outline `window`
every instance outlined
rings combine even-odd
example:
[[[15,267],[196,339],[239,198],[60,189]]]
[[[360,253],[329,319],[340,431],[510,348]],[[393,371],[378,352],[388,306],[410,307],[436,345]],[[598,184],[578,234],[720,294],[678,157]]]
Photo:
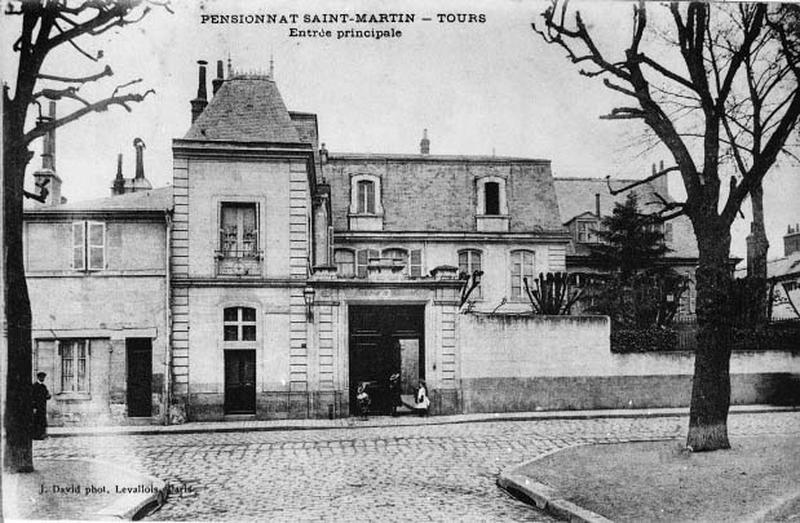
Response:
[[[105,224],[100,222],[82,221],[72,223],[73,256],[72,267],[76,270],[86,270],[90,271],[101,270],[105,268]]]
[[[506,190],[506,180],[498,176],[485,176],[476,180],[476,185],[477,195],[477,206],[476,213],[480,216],[504,216],[508,215],[508,208]]]
[[[500,203],[499,190],[500,186],[498,182],[487,182],[485,185],[485,208],[484,215],[500,215]]]
[[[79,339],[74,340],[62,340],[58,342],[60,361],[60,392],[89,392],[89,365],[90,345],[89,340]]]
[[[357,182],[357,203],[356,210],[358,214],[375,214],[375,182],[368,180],[362,180]]]
[[[534,253],[530,251],[515,251],[511,253],[511,299],[521,299],[526,297],[523,279],[527,278],[530,283],[534,276]]]
[[[337,268],[337,272],[340,277],[355,277],[355,256],[352,250],[337,249],[334,253],[334,261]]]
[[[356,276],[359,278],[367,278],[367,269],[370,259],[379,259],[379,252],[375,249],[362,249],[357,251],[356,258]]]
[[[598,225],[593,221],[577,221],[577,241],[580,243],[598,243],[599,241],[595,231]]]
[[[256,309],[247,307],[230,307],[224,309],[224,318],[223,337],[224,341],[256,341]]]
[[[477,250],[465,250],[458,253],[458,265],[459,273],[464,273],[471,277],[475,271],[479,271],[482,270],[481,263],[481,252]],[[480,299],[482,296],[481,286],[479,284],[472,292],[471,297]]]
[[[393,248],[389,249],[385,249],[382,253],[382,259],[392,260],[396,264],[402,264],[405,268],[405,274],[413,278],[419,278],[422,274],[421,249],[413,249],[409,251],[399,248]]]
[[[257,203],[236,203],[222,203],[220,221],[220,250],[223,257],[250,258],[258,257],[258,222]]]

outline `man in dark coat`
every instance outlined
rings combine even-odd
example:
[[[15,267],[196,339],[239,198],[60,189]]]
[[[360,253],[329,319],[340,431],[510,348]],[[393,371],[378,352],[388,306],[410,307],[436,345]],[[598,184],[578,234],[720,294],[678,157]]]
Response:
[[[32,389],[33,415],[33,425],[32,438],[38,440],[42,440],[46,438],[47,422],[47,417],[46,402],[52,397],[44,383],[46,376],[46,372],[37,372],[37,381],[33,384]]]

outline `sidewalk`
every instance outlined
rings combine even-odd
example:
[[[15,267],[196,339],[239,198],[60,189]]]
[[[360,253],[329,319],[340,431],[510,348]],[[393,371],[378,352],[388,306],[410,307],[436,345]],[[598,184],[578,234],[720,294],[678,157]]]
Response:
[[[178,425],[143,425],[88,427],[71,426],[67,427],[48,427],[49,437],[126,435],[188,434],[210,432],[225,432],[338,429],[402,426],[457,424],[508,421],[551,420],[688,416],[688,408],[662,408],[652,409],[590,410],[495,413],[484,413],[425,417],[409,416],[392,417],[388,416],[378,416],[363,420],[356,417],[333,419],[259,420],[204,422],[191,422]],[[731,406],[730,415],[769,412],[785,412],[800,411],[799,407],[779,407],[767,405]]]
[[[800,519],[800,441],[796,434],[731,437],[731,449],[713,452],[691,453],[684,450],[682,443],[674,440],[590,445],[572,447],[546,455],[502,473],[498,481],[501,487],[519,494],[553,515],[566,520],[599,522],[608,521],[784,521]]]
[[[35,472],[22,474],[3,474],[3,519],[107,520],[118,519],[133,519],[144,512],[164,503],[167,493],[167,483],[152,477],[132,472],[109,463],[93,460],[71,459],[67,460],[45,459],[35,459]]]

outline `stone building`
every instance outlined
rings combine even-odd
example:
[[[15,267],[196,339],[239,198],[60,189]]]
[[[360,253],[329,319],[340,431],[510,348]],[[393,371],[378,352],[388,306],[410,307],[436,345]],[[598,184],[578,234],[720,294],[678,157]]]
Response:
[[[47,372],[47,384],[53,395],[48,411],[52,423],[98,424],[142,421],[148,423],[165,421],[169,387],[169,326],[167,249],[172,202],[171,187],[77,203],[61,203],[61,180],[55,172],[55,138],[51,135],[44,153],[44,168],[36,172],[37,184],[48,188],[47,200],[41,205],[31,206],[24,211],[25,261],[33,318],[33,370]],[[49,177],[47,184],[39,184],[39,178]]]
[[[553,179],[549,160],[492,156],[436,155],[425,131],[417,154],[332,153],[319,141],[316,114],[288,110],[271,75],[224,73],[219,61],[210,100],[206,88],[206,62],[200,62],[197,96],[191,102],[191,125],[184,136],[173,140],[173,186],[153,190],[143,173],[143,141],[136,140],[137,166],[134,178],[114,177],[111,197],[83,203],[60,203],[60,181],[49,159],[36,175],[42,186],[50,185],[50,203],[30,208],[25,213],[26,260],[34,319],[34,369],[47,371],[55,396],[52,421],[94,423],[178,422],[185,420],[263,419],[348,416],[353,413],[356,388],[363,382],[373,394],[373,413],[389,412],[388,378],[398,372],[403,395],[426,381],[434,413],[573,408],[677,405],[684,401],[672,388],[689,380],[688,361],[672,367],[645,361],[633,365],[609,351],[609,323],[606,317],[532,317],[522,281],[541,273],[587,268],[585,223],[593,223],[613,205],[602,180]],[[691,244],[676,223],[666,237],[675,247],[673,263],[691,265],[696,254],[682,249]],[[760,390],[748,376],[739,401],[757,402]],[[768,374],[786,366],[786,358],[772,358],[756,369]]]
[[[171,249],[174,395],[191,419],[218,419],[234,415],[265,417],[347,415],[358,383],[384,384],[392,373],[401,372],[404,392],[410,393],[420,380],[428,382],[437,412],[458,412],[460,393],[455,322],[465,281],[458,274],[484,273],[469,299],[475,309],[527,310],[521,279],[542,271],[563,270],[567,238],[560,226],[549,161],[534,159],[430,155],[430,140],[424,136],[419,155],[338,154],[318,146],[316,114],[288,111],[270,75],[240,75],[216,80],[213,99],[205,101],[205,64],[201,64],[199,94],[193,102],[193,124],[184,138],[174,140],[174,219]],[[389,409],[378,391],[373,406],[378,411]]]

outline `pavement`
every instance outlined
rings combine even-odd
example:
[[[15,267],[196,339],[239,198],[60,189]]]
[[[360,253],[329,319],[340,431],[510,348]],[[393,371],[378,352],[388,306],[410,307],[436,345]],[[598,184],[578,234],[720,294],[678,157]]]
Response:
[[[130,472],[157,477],[165,482],[170,495],[165,505],[145,518],[153,520],[240,520],[244,519],[349,521],[470,520],[554,521],[555,517],[513,497],[495,484],[501,472],[532,458],[581,444],[684,439],[688,425],[687,409],[660,409],[645,411],[548,412],[454,416],[328,420],[285,420],[187,424],[174,427],[136,427],[51,429],[51,439],[33,442],[36,461],[72,459],[110,461]],[[731,435],[800,434],[800,410],[752,406],[732,409],[728,427]]]
[[[36,520],[51,519],[68,520],[89,519],[94,520],[133,519],[163,504],[167,494],[167,486],[165,482],[149,475],[133,472],[109,462],[91,459],[37,459],[34,472],[22,474],[3,474],[3,518],[11,520]]]

